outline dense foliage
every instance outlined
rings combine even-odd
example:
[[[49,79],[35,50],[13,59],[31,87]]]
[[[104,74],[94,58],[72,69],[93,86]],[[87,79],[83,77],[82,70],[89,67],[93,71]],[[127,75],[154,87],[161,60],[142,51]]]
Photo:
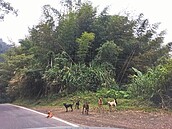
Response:
[[[170,60],[171,60],[169,55],[171,44],[163,45],[164,31],[159,32],[158,29],[159,23],[152,24],[141,14],[136,18],[132,18],[128,15],[109,15],[106,7],[99,15],[90,2],[83,3],[79,0],[77,1],[69,0],[67,1],[62,1],[62,12],[48,5],[43,6],[43,14],[44,16],[39,24],[29,29],[29,33],[28,37],[22,40],[19,47],[15,47],[2,56],[5,61],[0,65],[1,69],[1,91],[13,99],[20,98],[35,98],[44,97],[56,94],[57,95],[65,95],[80,91],[88,91],[97,92],[97,96],[125,98],[138,97],[150,100],[158,104],[163,103],[163,107],[171,104],[171,86],[169,85],[171,80],[171,68],[169,64]],[[161,101],[154,101],[158,99]]]
[[[137,75],[132,76],[133,80],[132,84],[130,84],[129,90],[132,94],[133,97],[140,97],[143,99],[149,100],[153,101],[156,106],[167,107],[171,107],[172,105],[172,85],[170,84],[171,80],[172,67],[171,66],[171,59],[170,59],[163,65],[159,65],[152,69],[149,69],[147,73],[143,74],[135,69]]]

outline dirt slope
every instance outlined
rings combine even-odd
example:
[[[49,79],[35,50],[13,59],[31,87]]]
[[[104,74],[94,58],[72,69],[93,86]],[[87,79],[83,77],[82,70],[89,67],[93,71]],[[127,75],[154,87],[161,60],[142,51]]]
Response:
[[[66,113],[64,108],[56,107],[41,107],[37,108],[33,108],[36,110],[45,113],[49,110],[53,111],[53,115],[60,118],[75,124],[87,126],[104,127],[120,127],[128,129],[172,129],[172,113],[167,112],[163,111],[158,112],[154,112],[148,113],[150,112],[136,111],[129,110],[127,111],[119,111],[115,110],[111,112],[105,111],[100,113],[95,110],[90,110],[89,115],[86,115],[81,113],[81,109],[77,110],[76,108],[72,113],[71,111],[67,112]]]

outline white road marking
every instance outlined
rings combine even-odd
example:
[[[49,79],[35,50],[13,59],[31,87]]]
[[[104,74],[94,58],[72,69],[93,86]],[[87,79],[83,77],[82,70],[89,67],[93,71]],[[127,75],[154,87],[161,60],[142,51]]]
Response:
[[[21,108],[22,109],[23,109],[34,112],[41,115],[46,116],[48,115],[43,113],[42,113],[28,108],[16,105],[12,104],[6,104],[9,105]],[[53,116],[52,119],[54,119],[67,124],[74,127],[80,127],[78,125],[68,122],[59,118]]]

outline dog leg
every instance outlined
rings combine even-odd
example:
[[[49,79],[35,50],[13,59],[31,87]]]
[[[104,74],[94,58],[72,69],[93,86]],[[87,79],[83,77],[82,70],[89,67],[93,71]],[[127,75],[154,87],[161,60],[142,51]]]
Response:
[[[77,105],[77,109],[79,109],[79,105]]]
[[[88,108],[86,111],[86,115],[88,115]]]
[[[66,112],[68,112],[68,108],[66,106]]]
[[[112,109],[112,106],[110,104],[109,106],[109,110],[111,113]]]
[[[84,110],[85,108],[83,104],[82,114],[84,114]]]

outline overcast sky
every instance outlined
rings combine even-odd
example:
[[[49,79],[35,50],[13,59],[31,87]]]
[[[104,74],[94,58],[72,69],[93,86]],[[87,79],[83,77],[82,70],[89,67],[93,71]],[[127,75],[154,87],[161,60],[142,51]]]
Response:
[[[161,22],[160,29],[161,30],[167,30],[167,33],[165,37],[165,43],[171,42],[172,40],[172,25],[171,10],[172,12],[170,0],[90,0],[93,4],[94,7],[98,7],[98,10],[102,10],[104,7],[109,6],[109,13],[112,14],[117,14],[121,12],[126,11],[132,13],[136,15],[140,13],[142,13],[146,16],[144,17],[149,19],[150,23],[154,23]],[[9,2],[13,5],[12,6],[19,10],[19,14],[17,18],[13,15],[8,15],[6,16],[4,21],[0,23],[0,38],[1,38],[8,44],[10,39],[16,43],[17,43],[19,39],[21,39],[26,38],[24,37],[28,35],[28,27],[32,27],[33,25],[37,25],[41,16],[42,6],[46,4],[49,4],[54,7],[58,7],[59,3],[60,0],[6,0],[4,1]]]

